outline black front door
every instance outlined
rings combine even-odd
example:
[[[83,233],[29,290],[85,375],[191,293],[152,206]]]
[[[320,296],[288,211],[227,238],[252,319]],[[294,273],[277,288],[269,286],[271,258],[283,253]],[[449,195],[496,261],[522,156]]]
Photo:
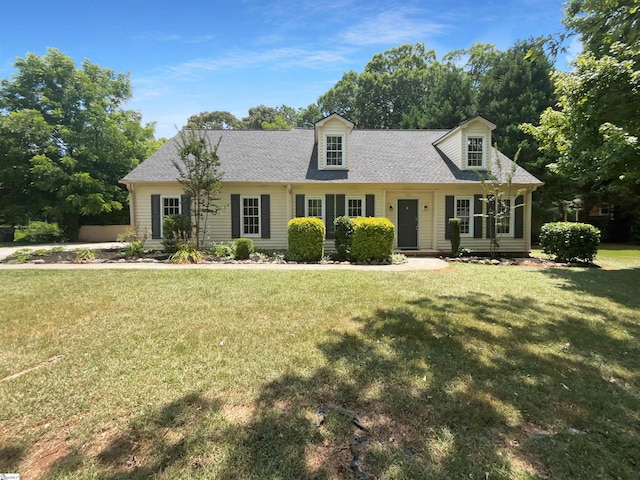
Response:
[[[403,249],[418,249],[418,200],[412,199],[402,199],[398,201],[398,210],[397,214],[398,230],[398,248]]]

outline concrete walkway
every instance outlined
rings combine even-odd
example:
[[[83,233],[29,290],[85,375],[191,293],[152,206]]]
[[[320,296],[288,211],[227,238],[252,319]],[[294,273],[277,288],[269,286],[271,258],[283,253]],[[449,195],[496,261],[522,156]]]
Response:
[[[7,264],[0,264],[0,270],[31,269],[183,269],[187,268],[194,269],[204,269],[227,270],[233,269],[272,270],[352,270],[396,272],[401,271],[422,271],[443,269],[449,267],[448,263],[440,259],[429,257],[408,257],[408,262],[397,265],[353,265],[331,264],[306,264],[242,263],[233,264],[227,263],[194,264],[182,265],[177,265],[165,263],[100,263],[78,264],[32,264],[28,263],[11,265]],[[0,247],[0,259],[3,259],[21,249],[26,248],[34,250],[45,250],[61,246],[64,250],[71,251],[82,248],[97,249],[112,249],[121,248],[126,244],[115,242],[107,243],[74,243],[42,245],[11,247]]]

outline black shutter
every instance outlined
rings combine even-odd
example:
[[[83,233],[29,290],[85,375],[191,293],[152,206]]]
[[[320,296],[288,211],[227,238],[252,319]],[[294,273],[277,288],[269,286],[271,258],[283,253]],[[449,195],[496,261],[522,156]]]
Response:
[[[486,238],[496,238],[495,225],[495,197],[489,195],[487,205],[487,219],[486,234]]]
[[[335,195],[331,194],[325,194],[326,212],[325,216],[326,236],[327,239],[334,239],[334,230],[335,208]]]
[[[296,198],[295,201],[296,207],[295,216],[298,217],[305,217],[305,195],[303,194],[296,194]]]
[[[266,194],[260,195],[261,207],[261,238],[270,238],[270,195]]]
[[[188,195],[182,195],[181,198],[181,214],[188,217],[189,218],[191,218],[191,197]]]
[[[366,216],[369,217],[374,217],[375,215],[375,195],[371,194],[367,194],[365,198],[366,204]]]
[[[161,239],[161,214],[160,195],[153,194],[155,195],[151,195],[151,219],[152,239]]]
[[[450,239],[451,234],[450,230],[449,219],[454,217],[455,203],[454,196],[448,194],[445,198],[445,239]]]
[[[514,225],[514,238],[524,238],[524,199],[523,195],[519,195],[515,200],[515,209],[514,216],[515,214]]]
[[[474,238],[482,238],[483,206],[482,195],[474,195],[474,220],[473,218],[474,226]]]
[[[240,219],[241,215],[240,194],[231,194],[231,220],[232,224],[231,233],[232,238],[240,238],[241,234],[240,232],[241,230]]]
[[[344,194],[337,194],[335,197],[336,203],[335,207],[336,217],[344,216],[345,215],[346,207],[346,199]]]

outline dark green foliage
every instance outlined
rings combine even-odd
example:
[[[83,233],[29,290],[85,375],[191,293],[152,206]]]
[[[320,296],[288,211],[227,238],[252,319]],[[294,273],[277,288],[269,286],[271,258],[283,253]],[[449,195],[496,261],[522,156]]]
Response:
[[[461,239],[460,234],[460,218],[449,218],[450,233],[451,251],[451,255],[454,257],[458,256],[460,249],[460,243]]]
[[[395,233],[395,228],[392,222],[386,218],[368,217],[360,217],[352,220],[353,228],[351,252],[351,257],[356,261],[387,261],[391,258]]]
[[[352,241],[353,229],[353,224],[351,219],[347,216],[339,216],[334,221],[335,230],[334,230],[336,254],[338,260],[347,260],[350,254]]]
[[[324,253],[325,229],[324,223],[319,218],[294,218],[288,222],[288,252],[291,257],[297,260],[305,262],[310,262],[319,261],[322,257]]]
[[[556,260],[565,262],[582,261],[592,263],[597,252],[600,239],[600,231],[595,227],[589,224],[565,222],[555,222],[543,225],[540,234],[540,243],[544,253],[554,256]]]
[[[15,236],[15,241],[22,241],[32,243],[57,242],[62,240],[62,234],[57,223],[51,223],[35,221],[26,226],[16,229]]]
[[[247,260],[254,251],[254,246],[252,240],[248,238],[240,238],[236,240],[235,249],[235,260]]]
[[[163,221],[163,236],[162,243],[165,252],[170,253],[176,252],[180,243],[186,242],[190,239],[192,226],[190,218],[188,216],[180,214],[173,214],[165,217]]]

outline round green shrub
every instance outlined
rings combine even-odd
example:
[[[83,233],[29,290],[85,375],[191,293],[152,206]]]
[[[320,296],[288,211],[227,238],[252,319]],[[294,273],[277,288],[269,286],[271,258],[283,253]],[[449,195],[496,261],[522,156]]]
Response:
[[[295,218],[289,221],[288,226],[288,248],[290,257],[297,259],[304,262],[310,262],[319,261],[322,257],[324,253],[325,227],[323,221],[317,218],[305,217],[303,218]]]
[[[352,220],[353,225],[353,229],[351,249],[351,257],[357,261],[389,261],[392,255],[395,228],[392,222],[386,218],[372,217],[359,217]]]
[[[544,253],[553,256],[556,260],[564,262],[582,261],[591,263],[597,253],[598,246],[600,242],[600,232],[597,228],[590,224],[566,222],[554,222],[543,225],[540,234],[540,243]]]
[[[234,258],[237,260],[247,260],[254,251],[254,246],[252,240],[248,238],[240,238],[236,240],[235,249],[235,253]]]

